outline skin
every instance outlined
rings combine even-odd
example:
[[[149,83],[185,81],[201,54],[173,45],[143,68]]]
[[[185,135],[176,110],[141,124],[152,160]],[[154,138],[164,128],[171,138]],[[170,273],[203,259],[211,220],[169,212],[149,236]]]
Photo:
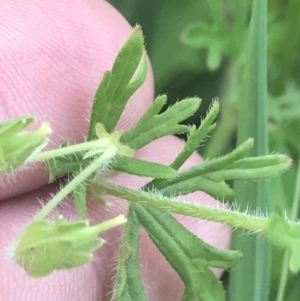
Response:
[[[131,31],[131,27],[121,15],[106,2],[99,0],[57,0],[47,1],[1,0],[0,8],[0,120],[25,114],[34,114],[42,121],[48,121],[54,129],[48,149],[57,146],[61,138],[66,138],[72,143],[83,141],[87,132],[89,115],[95,90],[104,72],[110,69],[117,53]],[[103,233],[107,243],[97,251],[93,262],[74,269],[56,272],[47,277],[39,279],[31,279],[12,259],[11,242],[33,216],[58,188],[52,184],[47,184],[47,174],[41,164],[35,164],[21,170],[10,176],[0,176],[0,218],[1,222],[0,241],[0,294],[3,300],[42,301],[59,301],[63,300],[82,301],[110,300],[116,264],[116,254],[122,230],[122,226]],[[163,301],[180,300],[185,286],[143,231],[141,243],[141,272],[150,301]],[[133,125],[150,105],[154,98],[154,88],[153,75],[149,63],[149,73],[146,81],[131,99],[118,125],[118,129],[127,129]],[[219,247],[228,248],[230,244],[230,229],[220,224],[183,217],[177,217],[186,227],[209,243]],[[183,142],[175,137],[170,136],[158,140],[138,151],[136,157],[166,164],[170,163],[183,146]],[[90,220],[95,224],[126,212],[127,206],[126,201],[110,198],[113,206],[104,208],[89,199]],[[122,174],[115,178],[115,182],[137,188],[143,186],[148,180]],[[64,201],[58,210],[66,217],[71,219],[78,217],[71,200]],[[185,197],[205,204],[216,205],[216,201],[201,191]],[[195,153],[186,164],[184,168],[197,164],[203,160]]]

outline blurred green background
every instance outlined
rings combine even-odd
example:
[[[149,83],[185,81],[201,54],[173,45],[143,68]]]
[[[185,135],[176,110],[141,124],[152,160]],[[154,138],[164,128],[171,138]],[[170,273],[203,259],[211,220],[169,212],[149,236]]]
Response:
[[[217,129],[200,149],[200,153],[206,158],[218,156],[232,150],[236,145],[237,120],[239,115],[239,105],[242,100],[241,80],[245,59],[246,40],[249,24],[252,1],[246,0],[147,0],[110,0],[109,2],[117,8],[133,26],[140,23],[145,36],[146,48],[154,69],[156,95],[164,93],[168,94],[168,105],[180,99],[197,95],[203,100],[199,112],[186,122],[199,124],[214,98],[219,97],[221,105],[221,113],[219,117]],[[268,0],[268,94],[269,130],[270,152],[286,153],[295,162],[290,170],[271,181],[271,210],[284,211],[290,216],[292,209],[300,149],[300,0]],[[273,248],[272,263],[272,272],[270,300],[276,300],[278,286],[282,271],[283,252]],[[300,275],[290,275],[284,300],[300,300]],[[226,274],[223,279],[226,283]]]

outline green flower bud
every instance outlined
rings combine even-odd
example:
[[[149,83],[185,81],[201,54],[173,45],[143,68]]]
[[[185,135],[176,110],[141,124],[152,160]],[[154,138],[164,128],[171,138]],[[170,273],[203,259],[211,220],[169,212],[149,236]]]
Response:
[[[72,221],[65,221],[62,216],[58,215],[55,222],[48,221],[44,220],[40,221],[33,221],[17,239],[14,243],[16,245],[14,253],[14,258],[17,263],[24,268],[29,275],[33,277],[41,277],[49,275],[52,271],[75,267],[87,263],[93,259],[92,252],[102,245],[105,241],[97,236],[101,232],[111,228],[122,224],[126,222],[126,218],[121,215],[113,219],[107,221],[95,226],[89,226],[88,220]]]
[[[10,172],[16,169],[26,162],[29,158],[38,152],[47,145],[48,142],[47,135],[52,132],[50,127],[47,123],[43,123],[38,129],[28,132],[22,131],[31,124],[36,119],[30,116],[26,117],[17,118],[0,123],[0,173],[5,173]]]

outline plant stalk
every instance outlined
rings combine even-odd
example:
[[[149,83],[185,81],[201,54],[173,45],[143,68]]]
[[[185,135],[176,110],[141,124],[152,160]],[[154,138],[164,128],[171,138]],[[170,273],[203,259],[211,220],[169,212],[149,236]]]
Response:
[[[87,167],[70,182],[55,195],[43,208],[35,217],[35,220],[40,220],[47,216],[61,201],[79,185],[83,182],[92,174],[105,163],[116,155],[117,151],[116,147],[108,147],[100,157]]]
[[[137,190],[115,184],[108,182],[103,179],[96,184],[98,193],[104,193],[128,200],[129,202],[165,210],[174,213],[222,223],[233,227],[237,227],[254,232],[265,232],[267,228],[268,218],[250,215],[228,209],[224,206],[224,208],[212,207],[181,201],[163,196],[154,192],[146,192],[141,190]]]
[[[86,151],[92,149],[101,149],[105,150],[105,149],[109,144],[109,138],[101,138],[103,139],[93,140],[95,141],[86,142],[65,147],[60,148],[48,151],[42,152],[33,157],[30,161],[32,162],[48,160],[56,157],[60,157],[72,154],[79,152]]]

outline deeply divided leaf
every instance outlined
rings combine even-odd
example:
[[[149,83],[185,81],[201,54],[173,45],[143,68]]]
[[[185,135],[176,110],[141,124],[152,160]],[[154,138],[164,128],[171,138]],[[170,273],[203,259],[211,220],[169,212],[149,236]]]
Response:
[[[253,139],[249,139],[227,155],[214,159],[206,161],[204,163],[196,165],[186,170],[180,172],[176,178],[168,181],[154,181],[155,186],[164,192],[165,195],[182,195],[201,190],[213,196],[218,199],[231,199],[233,192],[231,188],[227,185],[225,181],[234,179],[237,180],[252,180],[275,176],[287,169],[290,165],[290,161],[286,156],[280,155],[273,155],[258,157],[245,158],[246,155],[253,146]]]
[[[97,90],[92,109],[90,124],[88,136],[88,140],[96,139],[95,127],[97,123],[102,123],[110,134],[113,131],[119,120],[127,102],[137,89],[142,85],[146,78],[147,74],[147,63],[143,53],[144,49],[143,44],[143,35],[140,27],[136,27],[133,31],[130,36],[121,49],[116,58],[112,70],[105,73],[105,74]]]
[[[87,204],[86,200],[87,192],[87,183],[85,182],[83,182],[74,189],[73,194],[74,201],[77,209],[81,216],[85,218],[87,214]]]
[[[140,274],[139,265],[139,254],[140,232],[140,223],[138,219],[134,210],[133,206],[130,206],[128,216],[127,215],[128,221],[126,227],[124,231],[122,240],[118,255],[117,275],[114,286],[112,300],[133,301],[146,301],[148,300],[145,292],[142,280]]]
[[[171,165],[172,167],[177,169],[181,167],[184,162],[189,158],[194,151],[196,151],[199,146],[209,133],[214,127],[213,123],[215,120],[218,114],[219,110],[219,102],[215,101],[212,106],[210,110],[205,118],[201,123],[201,124],[198,128],[198,129],[194,126],[190,129],[189,136],[185,144],[183,149],[178,155]]]
[[[152,105],[148,110],[141,118],[136,125],[129,130],[123,135],[121,140],[134,149],[138,149],[158,138],[168,135],[182,133],[188,131],[188,126],[178,124],[194,114],[199,107],[200,103],[200,99],[194,98],[185,99],[178,102],[169,108],[164,112],[160,114],[158,113],[166,102],[167,99],[165,95],[157,97]]]
[[[168,213],[152,208],[146,208],[140,205],[135,205],[135,211],[142,225],[147,231],[153,241],[168,261],[181,277],[185,284],[185,292],[182,300],[196,301],[200,298],[204,301],[225,301],[225,296],[224,291],[218,279],[213,274],[209,267],[229,268],[235,265],[241,257],[241,253],[234,251],[224,250],[212,247],[190,232]]]
[[[133,158],[127,157],[121,156],[123,157],[118,157],[111,167],[116,170],[125,172],[131,174],[147,177],[167,179],[176,177],[177,173],[178,172],[171,167],[167,166],[161,164],[148,161],[141,160]]]
[[[269,219],[267,230],[267,236],[273,244],[281,248],[288,250],[290,253],[289,264],[289,268],[292,273],[298,273],[300,270],[300,259],[299,255],[300,249],[300,227],[299,223],[289,223],[282,217],[274,213]]]

